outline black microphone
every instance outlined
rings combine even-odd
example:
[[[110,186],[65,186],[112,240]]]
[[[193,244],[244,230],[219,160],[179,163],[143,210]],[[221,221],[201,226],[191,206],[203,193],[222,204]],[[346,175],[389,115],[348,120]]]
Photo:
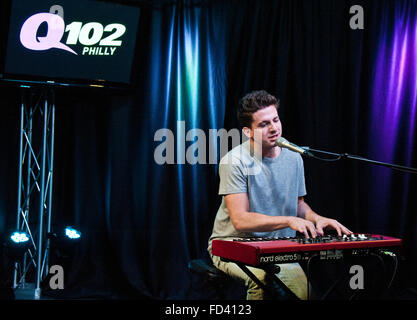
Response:
[[[308,151],[292,143],[291,143],[284,138],[282,137],[281,137],[276,140],[275,145],[284,148],[286,148],[294,152],[295,152],[299,153],[303,155],[312,157],[313,155]]]

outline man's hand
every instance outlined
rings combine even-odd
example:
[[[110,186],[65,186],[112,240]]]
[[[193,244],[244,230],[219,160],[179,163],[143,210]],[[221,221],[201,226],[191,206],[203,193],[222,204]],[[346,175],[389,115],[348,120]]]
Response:
[[[349,235],[353,233],[348,229],[337,221],[333,219],[327,218],[319,215],[313,211],[305,201],[303,197],[299,197],[298,202],[297,213],[298,217],[303,218],[314,223],[315,228],[317,235],[323,236],[324,234],[323,229],[328,228],[335,229],[338,235],[341,236],[343,232],[343,234]]]
[[[316,217],[315,226],[317,233],[321,236],[325,235],[323,229],[326,228],[331,228],[336,230],[339,237],[340,236],[342,235],[342,233],[348,235],[352,234],[353,232],[348,229],[337,221],[333,219],[327,218],[320,216]]]
[[[317,231],[316,228],[312,222],[302,218],[296,217],[288,217],[288,226],[292,229],[299,232],[304,234],[306,238],[309,238],[309,232],[314,239],[317,235]]]

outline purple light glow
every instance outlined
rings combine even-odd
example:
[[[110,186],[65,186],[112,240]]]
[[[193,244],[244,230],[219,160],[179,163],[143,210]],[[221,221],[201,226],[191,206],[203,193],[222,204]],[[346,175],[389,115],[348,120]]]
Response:
[[[393,162],[395,157],[405,158],[407,162],[411,161],[411,151],[408,149],[405,156],[395,154],[395,146],[400,143],[402,144],[406,141],[398,141],[400,134],[407,137],[407,145],[411,148],[416,119],[417,99],[417,16],[410,10],[395,13],[396,21],[393,35],[389,37],[387,32],[383,31],[381,37],[377,55],[372,106],[372,114],[371,125],[373,145],[372,151],[372,157],[382,161]]]
[[[394,10],[386,10],[381,27],[376,54],[375,67],[372,80],[373,88],[371,106],[371,112],[369,142],[369,158],[385,162],[413,167],[417,165],[412,163],[413,149],[416,145],[414,140],[417,118],[417,16],[416,3],[407,2],[401,5],[396,5]],[[398,180],[394,179],[390,169],[379,167],[373,167],[371,173],[371,186],[368,197],[369,210],[378,212],[378,216],[369,216],[369,225],[374,226],[376,217],[379,224],[385,223],[384,228],[389,224],[388,212],[394,202],[400,213],[406,204],[406,197],[402,196],[408,194],[408,179],[406,175],[402,185],[398,184]],[[404,225],[399,226],[403,231]]]

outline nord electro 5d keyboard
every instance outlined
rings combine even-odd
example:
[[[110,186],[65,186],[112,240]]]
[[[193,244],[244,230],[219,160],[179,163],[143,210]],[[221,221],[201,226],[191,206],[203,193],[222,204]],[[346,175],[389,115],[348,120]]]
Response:
[[[212,254],[220,257],[224,260],[237,262],[253,266],[258,266],[274,264],[298,262],[310,259],[313,255],[318,257],[323,260],[334,260],[342,258],[347,255],[366,255],[383,250],[387,250],[400,247],[402,243],[401,239],[381,235],[361,234],[353,234],[349,236],[334,236],[330,235],[313,238],[298,237],[290,238],[240,238],[232,241],[228,240],[221,240],[217,239],[212,241]]]

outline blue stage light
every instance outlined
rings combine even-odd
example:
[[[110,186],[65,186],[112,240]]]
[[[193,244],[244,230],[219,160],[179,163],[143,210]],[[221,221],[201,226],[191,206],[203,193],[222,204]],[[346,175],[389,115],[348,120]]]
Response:
[[[29,235],[25,232],[20,230],[16,230],[9,233],[7,233],[7,237],[5,243],[4,241],[5,251],[7,256],[14,261],[17,261],[23,258],[24,254],[27,250],[31,248],[31,243]]]
[[[71,227],[66,227],[65,230],[65,234],[68,238],[73,239],[77,239],[81,237],[81,232]]]
[[[10,239],[15,243],[22,243],[27,242],[29,241],[29,237],[28,237],[27,233],[19,231],[14,231],[10,237]]]

